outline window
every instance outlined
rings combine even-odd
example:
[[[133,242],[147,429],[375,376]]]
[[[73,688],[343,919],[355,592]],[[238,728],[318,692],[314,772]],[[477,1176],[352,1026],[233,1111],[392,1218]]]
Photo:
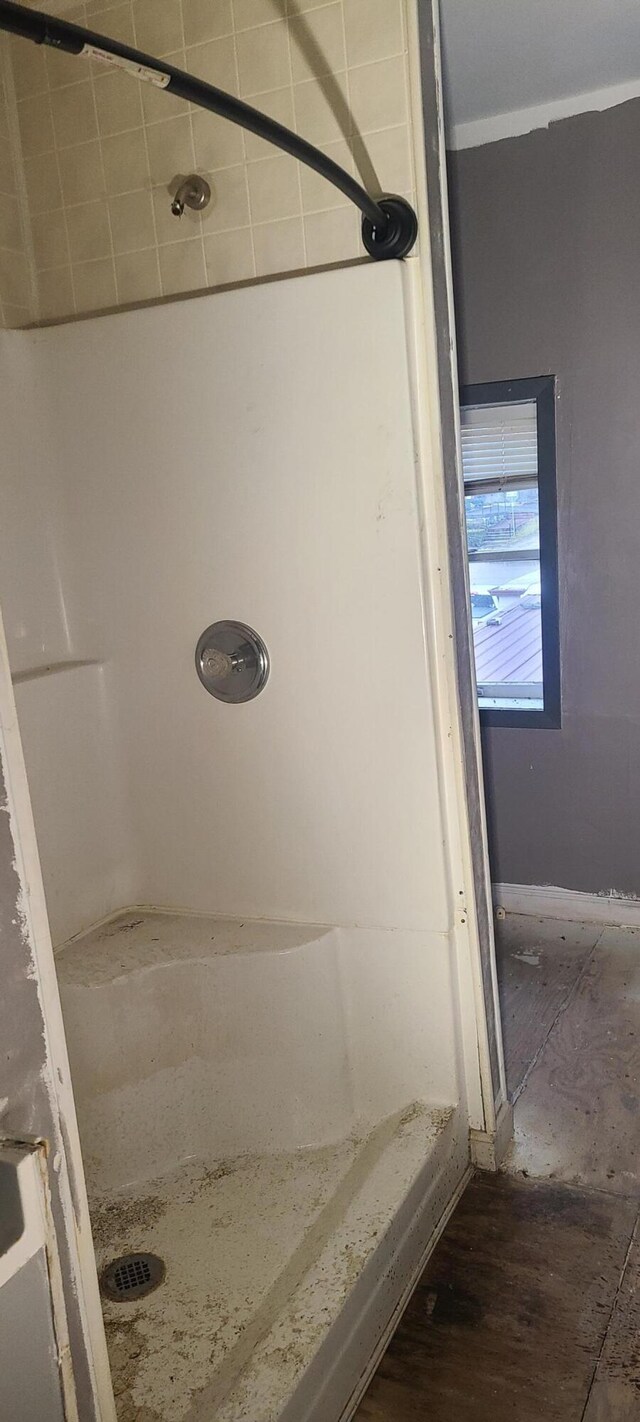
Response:
[[[560,685],[556,522],[554,378],[540,378],[465,387],[461,394],[462,453],[474,647],[479,701],[483,723],[506,725],[560,726]]]

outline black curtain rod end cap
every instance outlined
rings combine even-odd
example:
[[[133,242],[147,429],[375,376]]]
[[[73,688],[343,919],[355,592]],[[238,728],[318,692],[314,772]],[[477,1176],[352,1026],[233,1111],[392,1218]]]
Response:
[[[375,225],[366,215],[362,221],[362,238],[365,249],[373,259],[379,260],[404,258],[411,251],[417,239],[418,225],[416,214],[410,204],[402,197],[395,195],[384,195],[375,199],[389,221],[383,226]]]

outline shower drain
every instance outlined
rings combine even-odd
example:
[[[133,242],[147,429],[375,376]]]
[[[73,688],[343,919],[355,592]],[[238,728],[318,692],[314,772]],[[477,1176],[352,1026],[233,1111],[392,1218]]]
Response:
[[[114,1302],[127,1302],[143,1297],[158,1287],[165,1278],[165,1266],[163,1260],[154,1254],[146,1253],[131,1253],[116,1258],[107,1265],[101,1274],[100,1283],[101,1290],[105,1297]]]

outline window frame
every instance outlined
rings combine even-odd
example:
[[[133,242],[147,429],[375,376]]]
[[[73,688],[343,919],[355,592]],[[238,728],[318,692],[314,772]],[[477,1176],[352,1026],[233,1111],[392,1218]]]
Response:
[[[537,424],[538,472],[537,480],[539,517],[543,688],[544,709],[527,709],[515,707],[491,708],[479,707],[481,726],[559,729],[561,725],[561,688],[558,562],[555,400],[556,386],[555,375],[462,386],[460,390],[460,407],[509,404],[535,400]],[[463,497],[467,494],[463,475]]]

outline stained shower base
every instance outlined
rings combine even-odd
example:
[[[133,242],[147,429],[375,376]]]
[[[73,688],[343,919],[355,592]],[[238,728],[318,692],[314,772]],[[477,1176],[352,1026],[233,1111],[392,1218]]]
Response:
[[[131,1303],[102,1302],[119,1422],[273,1422],[284,1415],[306,1417],[304,1398],[295,1391],[339,1318],[368,1262],[383,1274],[394,1254],[394,1228],[404,1206],[414,1214],[413,1195],[428,1203],[427,1239],[451,1193],[449,1171],[454,1113],[413,1104],[369,1133],[330,1147],[204,1163],[189,1162],[161,1179],[92,1200],[92,1216],[98,1269],[123,1252],[146,1251],[161,1255],[166,1265],[166,1280],[155,1292]]]
[[[103,1302],[119,1422],[333,1422],[341,1416],[468,1168],[468,1128],[461,1110],[412,1097],[416,1071],[398,1075],[395,1053],[402,1034],[390,1000],[390,1041],[384,1036],[387,981],[379,960],[388,947],[373,930],[364,948],[330,926],[238,921],[145,908],[125,910],[66,944],[58,953],[58,968],[99,1268],[124,1253],[159,1254],[167,1270],[158,1290],[128,1303]],[[395,963],[404,947],[394,941]]]

